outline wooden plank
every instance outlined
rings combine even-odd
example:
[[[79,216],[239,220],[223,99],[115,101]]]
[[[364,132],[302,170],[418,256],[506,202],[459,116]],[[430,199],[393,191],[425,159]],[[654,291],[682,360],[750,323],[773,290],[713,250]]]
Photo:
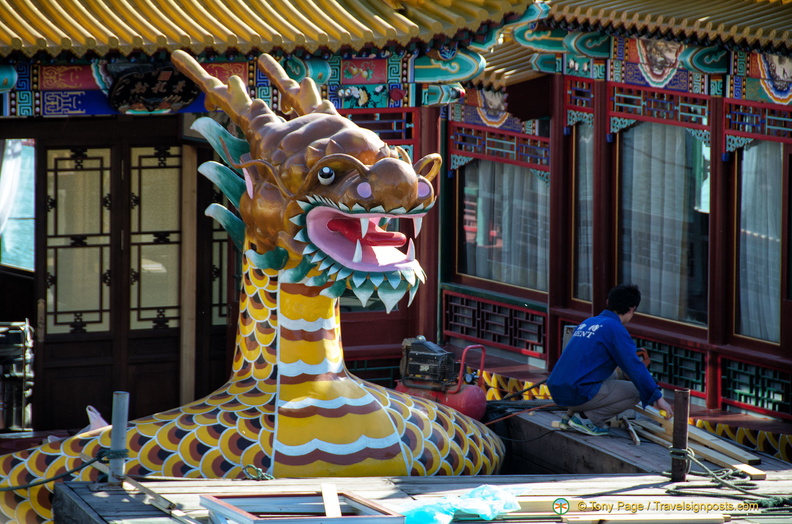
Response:
[[[64,524],[105,524],[106,522],[99,513],[86,502],[75,490],[61,482],[54,483],[53,511],[58,517],[58,522]]]
[[[738,464],[733,466],[735,468],[740,470],[748,476],[752,480],[767,480],[767,473],[753,466],[746,464]]]
[[[342,516],[337,490],[335,484],[327,483],[323,483],[321,486],[321,493],[326,516],[330,518],[337,518]]]
[[[762,462],[761,457],[753,454],[733,444],[718,436],[696,427],[697,426],[689,425],[689,438],[722,453],[728,455],[742,463],[754,465]],[[656,411],[650,408],[645,409],[638,406],[633,408],[635,412],[644,415],[661,424],[668,434],[671,435],[673,430],[673,422],[667,420]]]
[[[687,447],[692,450],[695,456],[700,459],[704,459],[718,466],[736,469],[743,471],[753,480],[766,480],[766,473],[752,466],[738,463],[734,458],[702,445],[689,442]],[[663,432],[661,428],[648,421],[635,421],[636,429],[639,435],[660,445],[668,446],[672,444],[666,440],[667,434]]]
[[[703,458],[714,464],[724,467],[729,467],[736,462],[732,457],[693,442],[688,442],[688,448],[692,450],[695,456],[700,459]],[[635,421],[636,426],[642,429],[644,435],[648,432],[657,436],[657,440],[653,440],[659,444],[670,448],[671,444],[668,439],[668,435],[659,426],[647,421]]]

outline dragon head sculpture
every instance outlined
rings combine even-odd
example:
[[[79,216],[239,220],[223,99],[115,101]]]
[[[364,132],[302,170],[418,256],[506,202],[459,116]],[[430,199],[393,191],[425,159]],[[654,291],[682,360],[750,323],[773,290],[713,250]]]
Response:
[[[375,292],[389,312],[407,292],[412,299],[425,274],[416,260],[413,241],[400,232],[386,230],[386,224],[393,219],[412,220],[416,237],[420,231],[423,217],[434,204],[436,198],[431,182],[440,169],[441,159],[437,153],[429,155],[412,164],[404,148],[387,146],[377,135],[340,115],[330,101],[322,99],[314,82],[308,77],[299,84],[288,77],[276,60],[267,54],[259,56],[258,65],[280,92],[282,109],[296,115],[288,121],[274,113],[262,99],[250,99],[243,81],[234,75],[226,84],[208,74],[189,54],[177,50],[172,56],[173,63],[205,91],[207,110],[223,109],[243,132],[247,140],[236,139],[210,119],[200,119],[195,127],[210,140],[230,167],[213,165],[200,170],[215,181],[238,207],[244,226],[235,223],[234,215],[214,209],[207,212],[224,224],[253,264],[263,268],[284,269],[284,281],[319,287],[321,294],[338,298],[348,286],[365,305]]]

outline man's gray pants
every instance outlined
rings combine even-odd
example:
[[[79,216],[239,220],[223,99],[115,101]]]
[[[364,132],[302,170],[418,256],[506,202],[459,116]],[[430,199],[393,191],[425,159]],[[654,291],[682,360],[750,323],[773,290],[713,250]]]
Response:
[[[590,421],[600,427],[604,427],[605,423],[613,417],[633,407],[640,402],[640,395],[635,385],[629,380],[622,380],[615,378],[605,380],[597,394],[590,400],[580,405],[566,408],[568,415],[584,412]]]

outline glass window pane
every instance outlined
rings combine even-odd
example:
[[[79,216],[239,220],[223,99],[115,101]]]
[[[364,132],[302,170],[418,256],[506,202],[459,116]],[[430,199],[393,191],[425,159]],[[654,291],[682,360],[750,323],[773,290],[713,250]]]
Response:
[[[737,333],[774,342],[780,341],[781,236],[782,218],[782,187],[783,143],[756,141],[744,148],[741,158],[740,217],[738,245],[738,282]]]
[[[133,227],[142,232],[150,231],[178,230],[180,226],[180,202],[181,152],[178,147],[164,148],[149,148],[140,147],[132,149],[132,191],[135,204],[132,210]]]
[[[181,148],[175,147],[136,147],[131,149],[131,229],[130,233],[132,278],[131,282],[130,325],[131,329],[174,328],[179,326],[180,289],[181,219]]]
[[[485,160],[473,160],[460,169],[461,220],[463,224],[458,266],[460,273],[513,285],[545,291],[547,287],[547,275],[549,216],[549,181],[539,173],[524,167]]]
[[[639,309],[644,313],[668,319],[705,325],[707,320],[708,246],[708,215],[701,206],[702,182],[708,178],[710,149],[682,127],[645,122],[622,132],[620,142],[621,177],[620,182],[620,281],[637,284],[642,291],[643,299]]]
[[[593,211],[593,126],[587,123],[580,123],[576,127],[575,173],[574,261],[575,267],[573,297],[591,301],[592,285],[592,245]]]
[[[26,139],[0,140],[0,264],[33,271],[34,267],[35,225],[35,141]]]
[[[110,193],[110,148],[87,149],[75,148],[71,149],[51,149],[47,151],[47,237],[46,241],[47,285],[47,333],[74,333],[106,331],[110,329],[110,245],[111,215],[108,204],[112,201]]]

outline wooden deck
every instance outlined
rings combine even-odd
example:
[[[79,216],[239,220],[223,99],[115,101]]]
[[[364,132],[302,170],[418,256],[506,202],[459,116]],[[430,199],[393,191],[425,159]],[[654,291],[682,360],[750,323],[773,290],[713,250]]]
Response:
[[[792,465],[769,456],[746,448],[726,449],[733,442],[717,437],[711,445],[742,456],[740,460],[714,455],[727,462],[747,462],[761,474],[753,480],[735,478],[730,481],[751,494],[729,487],[718,487],[703,475],[688,474],[686,482],[674,483],[663,472],[671,470],[671,456],[660,438],[663,429],[659,426],[643,434],[656,436],[656,443],[643,436],[637,446],[624,428],[612,428],[609,437],[595,437],[557,428],[559,413],[538,411],[530,415],[520,414],[505,420],[498,433],[505,430],[509,449],[503,475],[455,477],[397,477],[306,479],[279,479],[266,481],[169,479],[144,482],[144,491],[128,485],[122,489],[81,482],[67,482],[56,485],[54,507],[57,524],[171,524],[177,522],[193,524],[210,522],[209,511],[200,502],[201,495],[258,495],[297,492],[320,492],[323,484],[331,484],[339,492],[347,492],[370,500],[394,512],[403,512],[418,501],[438,500],[451,495],[461,496],[483,485],[504,487],[519,495],[521,509],[498,516],[497,521],[543,523],[630,523],[634,524],[734,522],[740,524],[779,524],[792,522],[792,504],[773,512],[757,507],[755,502],[771,496],[792,498]],[[553,513],[554,502],[560,498],[567,499],[572,510],[563,516]],[[170,516],[153,504],[158,498],[178,509]],[[722,464],[704,459],[703,464],[713,471],[723,468]],[[468,522],[484,521],[474,516],[457,514],[458,519]],[[692,472],[703,472],[701,467],[694,465]],[[740,506],[745,502],[755,503],[750,507]],[[669,493],[671,487],[682,493]]]
[[[639,426],[652,427],[649,420],[638,414],[638,424],[632,423],[639,431],[640,444],[636,446],[625,428],[611,427],[609,436],[590,436],[571,430],[561,430],[554,426],[561,418],[558,412],[537,411],[530,414],[520,414],[505,420],[504,425],[497,433],[504,435],[509,457],[504,473],[551,474],[597,474],[602,472],[630,474],[637,473],[659,474],[671,470],[671,456],[668,448],[670,444],[661,443],[662,428],[656,425],[656,431],[649,431]],[[760,462],[736,460],[733,463],[750,462],[751,466],[766,472],[792,470],[792,464],[740,445],[691,426],[691,431],[703,433],[727,446],[744,450],[746,454],[760,458]],[[699,448],[696,455],[706,467],[716,470],[726,467],[725,460],[720,463],[705,459],[703,455],[707,450]],[[717,454],[712,454],[711,458],[719,458]],[[694,470],[704,471],[694,465]],[[691,438],[691,445],[697,444]]]
[[[403,511],[412,502],[455,495],[460,496],[482,485],[505,487],[520,493],[519,499],[525,511],[506,513],[499,517],[498,521],[544,523],[573,522],[689,523],[730,521],[739,524],[792,522],[792,512],[774,518],[756,508],[737,508],[741,501],[727,496],[738,492],[723,490],[723,496],[671,496],[665,491],[672,486],[680,488],[691,483],[672,484],[667,477],[656,475],[603,475],[533,475],[446,477],[335,478],[331,479],[280,479],[267,481],[199,480],[178,480],[146,482],[144,486],[178,506],[182,522],[209,522],[208,511],[200,505],[199,495],[246,494],[266,494],[320,491],[322,483],[333,483],[339,491],[351,492],[397,512]],[[55,511],[57,524],[172,524],[180,521],[149,504],[152,498],[136,490],[95,491],[89,482],[66,482],[58,485],[56,490]],[[755,493],[788,497],[792,492],[792,471],[769,472],[767,480],[755,482]],[[574,510],[562,517],[552,512],[553,502],[558,498],[566,498]],[[466,517],[465,522],[477,522],[471,517]]]

